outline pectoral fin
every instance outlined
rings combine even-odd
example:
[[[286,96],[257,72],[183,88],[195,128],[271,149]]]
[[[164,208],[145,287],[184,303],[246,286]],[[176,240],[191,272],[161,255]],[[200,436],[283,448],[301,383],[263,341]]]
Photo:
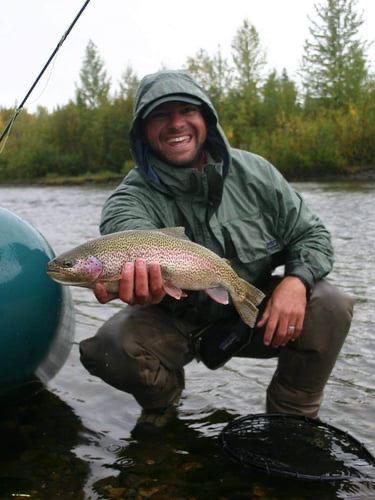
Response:
[[[166,293],[172,297],[178,300],[179,300],[183,297],[187,297],[187,294],[180,288],[174,285],[170,282],[164,282],[163,287]]]
[[[213,300],[221,304],[228,305],[229,301],[228,293],[226,289],[221,287],[216,287],[218,288],[212,288],[204,290],[206,294],[210,296]]]

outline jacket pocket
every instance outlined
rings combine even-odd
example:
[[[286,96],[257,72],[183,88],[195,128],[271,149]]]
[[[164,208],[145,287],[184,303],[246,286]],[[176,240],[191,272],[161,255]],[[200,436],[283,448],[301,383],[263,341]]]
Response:
[[[280,243],[277,239],[264,225],[258,216],[251,219],[233,219],[228,221],[223,224],[222,229],[226,247],[226,255],[229,260],[236,257],[243,263],[246,264],[262,260],[271,262],[272,256],[282,250]]]

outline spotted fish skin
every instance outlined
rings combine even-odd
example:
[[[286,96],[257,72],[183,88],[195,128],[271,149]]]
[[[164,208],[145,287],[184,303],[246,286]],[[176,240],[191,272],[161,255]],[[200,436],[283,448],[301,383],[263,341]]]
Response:
[[[108,291],[117,291],[124,262],[133,262],[138,258],[143,258],[148,263],[159,262],[166,292],[177,299],[185,295],[181,290],[203,290],[212,298],[221,303],[228,303],[228,292],[241,318],[250,326],[254,326],[258,310],[256,306],[263,300],[265,294],[239,277],[226,260],[204,247],[189,240],[184,233],[184,228],[168,228],[153,230],[131,230],[109,234],[87,242],[57,257],[48,263],[47,272],[52,279],[66,285],[93,287],[99,282],[105,283]]]

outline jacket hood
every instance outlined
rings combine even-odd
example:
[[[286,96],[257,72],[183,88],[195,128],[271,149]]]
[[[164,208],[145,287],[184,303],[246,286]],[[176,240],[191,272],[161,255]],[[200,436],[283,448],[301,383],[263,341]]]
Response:
[[[161,71],[144,77],[140,83],[135,98],[133,117],[130,129],[130,141],[132,154],[138,167],[150,178],[156,183],[160,184],[158,177],[150,164],[147,145],[142,141],[141,126],[141,120],[154,106],[173,97],[173,101],[180,97],[183,102],[184,98],[189,102],[197,100],[202,103],[202,113],[205,119],[207,127],[207,147],[212,155],[223,162],[223,175],[226,175],[231,161],[230,146],[218,121],[217,113],[212,103],[203,90],[186,71],[179,70],[172,71]]]

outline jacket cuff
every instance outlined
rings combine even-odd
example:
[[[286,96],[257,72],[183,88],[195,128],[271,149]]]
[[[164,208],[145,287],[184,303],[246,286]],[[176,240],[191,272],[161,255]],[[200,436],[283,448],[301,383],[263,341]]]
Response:
[[[314,282],[314,279],[312,274],[306,267],[302,266],[291,266],[285,265],[285,276],[293,276],[297,277],[302,281],[306,288],[307,293],[307,297],[309,297],[311,293]]]

